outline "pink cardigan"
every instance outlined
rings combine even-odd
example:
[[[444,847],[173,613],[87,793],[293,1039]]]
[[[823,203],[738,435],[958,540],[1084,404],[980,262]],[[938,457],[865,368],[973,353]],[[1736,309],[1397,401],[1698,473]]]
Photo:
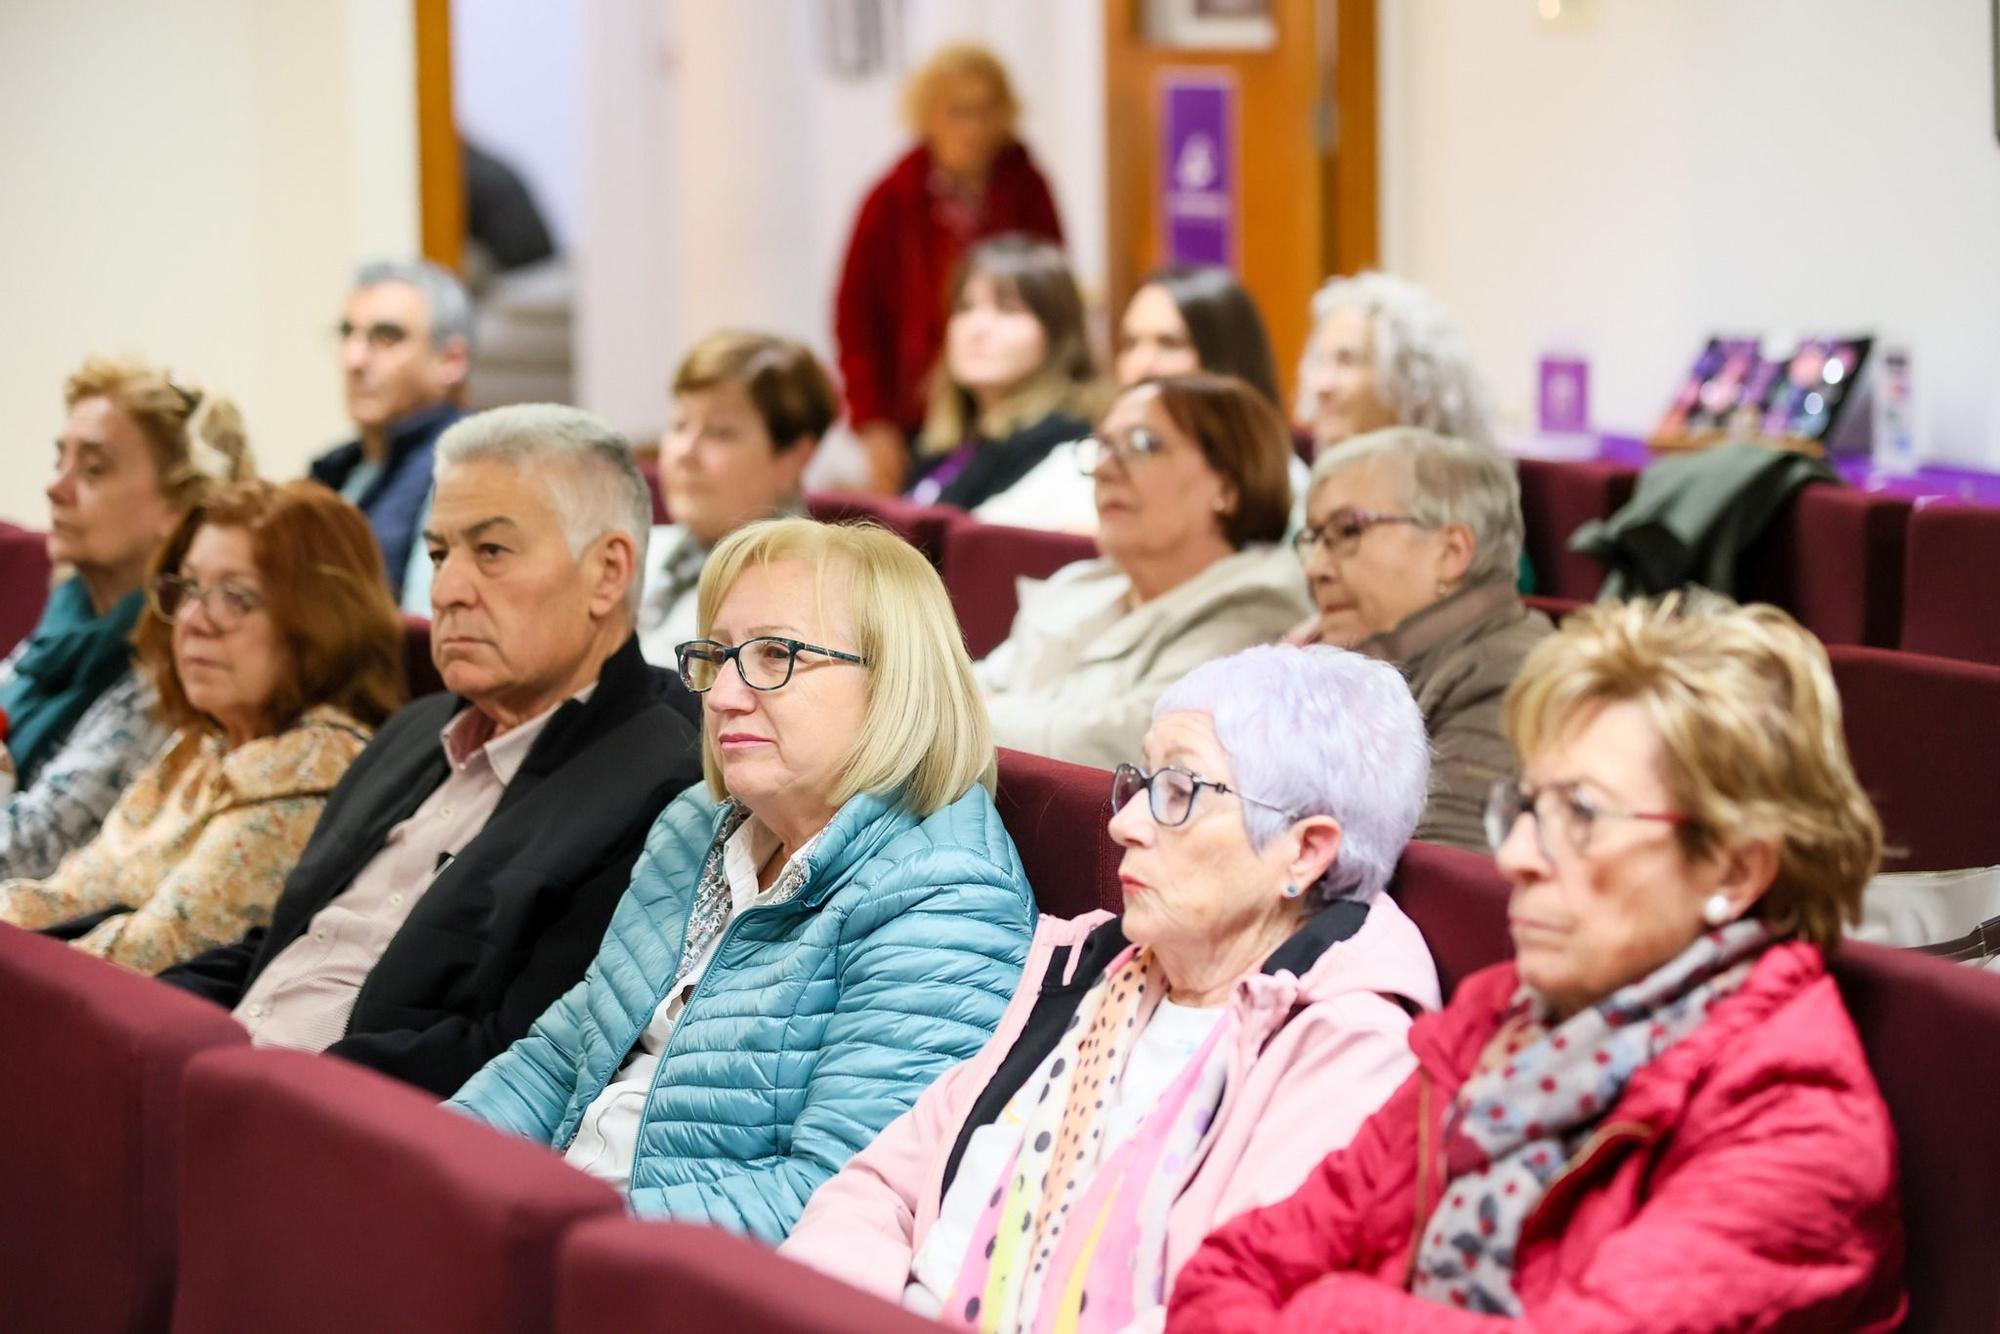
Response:
[[[1326,1154],[1345,1146],[1362,1123],[1406,1080],[1416,1065],[1406,1040],[1412,1007],[1437,1009],[1441,998],[1433,961],[1418,929],[1387,895],[1376,898],[1359,932],[1327,948],[1302,979],[1284,971],[1240,979],[1230,1003],[1237,1033],[1222,1101],[1200,1150],[1204,1161],[1173,1207],[1168,1226],[1167,1285],[1211,1230],[1237,1214],[1288,1197]],[[1020,1033],[1052,966],[1068,981],[1085,938],[1111,914],[1099,912],[1072,919],[1042,918],[1019,986],[993,1037],[980,1052],[936,1081],[912,1107],[814,1194],[780,1252],[896,1302],[940,1207],[944,1167],[970,1110]]]

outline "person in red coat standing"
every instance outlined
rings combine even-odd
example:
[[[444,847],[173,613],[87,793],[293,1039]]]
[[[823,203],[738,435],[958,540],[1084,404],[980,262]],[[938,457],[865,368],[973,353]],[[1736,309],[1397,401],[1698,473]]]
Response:
[[[1290,1199],[1240,1216],[1212,1234],[1179,1274],[1166,1325],[1170,1331],[1664,1331],[1890,1330],[1905,1313],[1894,1128],[1826,961],[1880,856],[1880,826],[1849,765],[1826,651],[1774,607],[1697,607],[1672,597],[1659,604],[1599,604],[1535,648],[1506,702],[1506,729],[1523,761],[1523,778],[1495,784],[1487,828],[1508,881],[1515,959],[1468,977],[1444,1011],[1416,1019],[1408,1037],[1419,1068],[1344,1150],[1327,1157]]]
[[[943,47],[910,77],[904,91],[904,117],[920,139],[868,193],[855,223],[836,296],[835,333],[851,423],[867,448],[874,490],[889,494],[901,492],[910,459],[908,440],[925,418],[925,380],[940,350],[947,317],[947,289],[965,251],[976,240],[1002,232],[1020,232],[1060,243],[1061,227],[1048,183],[1014,132],[1020,108],[1004,68],[991,52],[973,44]]]

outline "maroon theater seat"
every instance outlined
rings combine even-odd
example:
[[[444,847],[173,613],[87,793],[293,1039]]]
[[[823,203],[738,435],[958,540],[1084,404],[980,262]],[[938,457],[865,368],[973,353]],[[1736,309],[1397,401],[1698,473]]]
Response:
[[[49,594],[52,569],[46,550],[46,535],[0,521],[0,657],[9,652],[32,630],[39,619]]]
[[[946,532],[953,523],[964,521],[963,512],[946,507],[917,505],[898,498],[846,492],[816,492],[806,495],[806,508],[812,518],[825,522],[871,520],[902,537],[921,552],[937,567],[942,563]]]
[[[1116,876],[1123,852],[1108,834],[1111,775],[1106,771],[1002,748],[999,752],[998,810],[1016,846],[1041,912],[1058,917],[1073,917],[1099,908],[1122,913],[1123,897]]]
[[[446,685],[433,660],[430,639],[430,623],[426,618],[405,614],[403,618],[405,633],[405,665],[410,697],[414,699],[444,690]]]
[[[1993,1262],[1993,1241],[2000,1229],[2000,1140],[1993,1132],[1993,1111],[2000,1106],[2000,976],[1904,951],[1851,943],[1838,950],[1832,968],[1895,1123],[1900,1152],[1906,1283],[1910,1296],[1909,1331],[2000,1331],[2000,1281]]]
[[[584,1218],[621,1213],[623,1201],[613,1189],[566,1166],[548,1150],[465,1120],[408,1087],[336,1058],[284,1051],[234,1050],[212,1054],[191,1064],[184,1087],[180,1266],[174,1329],[192,1334],[346,1334],[409,1331],[413,1334],[531,1334],[553,1328],[556,1246],[565,1230]]]
[[[744,1334],[933,1334],[941,1327],[881,1299],[781,1257],[757,1242],[707,1227],[616,1218],[593,1220],[575,1227],[562,1244],[558,1277],[557,1334],[676,1334],[680,1331],[713,1331]]]
[[[1523,458],[1516,460],[1525,530],[1525,549],[1535,572],[1538,591],[1549,596],[1582,600],[1594,598],[1604,579],[1604,568],[1591,557],[1568,550],[1568,539],[1585,521],[1607,518],[1631,499],[1638,474],[1634,469],[1597,461],[1566,462]]]
[[[652,521],[655,525],[670,523],[670,517],[664,494],[658,460],[644,457],[635,460],[650,493],[652,512]]]
[[[1512,945],[1505,915],[1510,888],[1498,871],[1491,857],[1423,842],[1411,842],[1405,849],[1389,892],[1422,932],[1430,948],[1447,1001],[1467,975],[1511,957]]]
[[[1941,870],[2000,864],[2000,711],[2000,667],[1892,651],[1834,645],[1828,651],[1840,696],[1849,751],[1859,780],[1881,814],[1887,847],[1886,870]]]
[[[39,935],[0,924],[0,1198],[0,1331],[150,1331],[164,1328],[172,1300],[182,1069],[197,1052],[247,1041],[244,1032],[223,1010]]]
[[[1521,600],[1531,609],[1540,611],[1558,624],[1568,616],[1591,604],[1582,600],[1544,595],[1527,595]]]
[[[942,574],[961,627],[968,652],[975,659],[983,658],[1008,636],[1018,604],[1017,579],[1045,578],[1066,565],[1099,555],[1095,540],[1087,536],[981,523],[970,519],[951,524],[944,538]]]
[[[1737,596],[1743,602],[1767,602],[1784,608],[1825,643],[1896,647],[1901,633],[1905,550],[1912,505],[1907,499],[1871,494],[1840,485],[1818,484],[1805,487],[1774,516],[1764,532],[1738,557]]]
[[[1900,647],[1908,651],[2000,665],[2000,510],[1935,504],[1914,511],[1909,525],[1903,630]]]

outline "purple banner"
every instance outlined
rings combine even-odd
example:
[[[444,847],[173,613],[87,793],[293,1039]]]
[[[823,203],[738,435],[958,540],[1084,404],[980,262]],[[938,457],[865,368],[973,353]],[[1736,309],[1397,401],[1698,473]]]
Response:
[[[1178,69],[1162,71],[1159,77],[1161,152],[1160,176],[1161,230],[1166,263],[1237,265],[1238,167],[1236,135],[1237,82],[1230,71]]]

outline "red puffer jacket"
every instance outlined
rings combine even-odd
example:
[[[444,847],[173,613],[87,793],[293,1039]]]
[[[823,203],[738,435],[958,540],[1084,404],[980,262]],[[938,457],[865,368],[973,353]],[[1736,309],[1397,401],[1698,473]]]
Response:
[[[1514,1322],[1430,1303],[1405,1292],[1417,1232],[1446,1188],[1440,1143],[1444,1118],[1518,985],[1511,962],[1474,974],[1444,1012],[1417,1019],[1409,1035],[1420,1069],[1362,1129],[1349,1148],[1326,1159],[1291,1198],[1239,1217],[1213,1234],[1179,1275],[1169,1311],[1168,1331],[1474,1331],[1502,1327],[1576,1334],[1610,1331],[1878,1330],[1896,1327],[1904,1309],[1894,1132],[1854,1029],[1817,947],[1795,943],[1770,948],[1739,992],[1716,1006],[1705,1024],[1633,1076],[1624,1095],[1524,1223],[1514,1284],[1525,1314]]]

